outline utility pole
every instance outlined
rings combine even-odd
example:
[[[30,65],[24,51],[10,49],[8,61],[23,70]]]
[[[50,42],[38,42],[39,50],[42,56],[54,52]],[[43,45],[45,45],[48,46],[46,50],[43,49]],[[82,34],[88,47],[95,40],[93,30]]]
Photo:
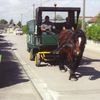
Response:
[[[21,14],[21,29],[22,27],[22,22],[23,14]]]
[[[82,30],[85,30],[85,5],[86,1],[84,0],[83,1],[83,12],[82,25]]]
[[[56,3],[54,4],[55,10],[55,19],[54,19],[56,23],[56,8],[57,4]]]
[[[35,4],[33,4],[33,21],[35,18]]]
[[[41,8],[42,6],[42,0],[41,1]]]

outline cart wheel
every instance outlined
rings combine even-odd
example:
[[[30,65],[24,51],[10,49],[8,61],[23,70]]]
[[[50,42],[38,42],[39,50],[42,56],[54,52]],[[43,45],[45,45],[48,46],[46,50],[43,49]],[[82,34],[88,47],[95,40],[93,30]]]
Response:
[[[33,49],[31,49],[29,55],[29,59],[32,61],[34,58],[33,53]]]
[[[35,64],[38,68],[39,67],[41,63],[40,59],[40,55],[38,54],[36,54],[35,59]]]

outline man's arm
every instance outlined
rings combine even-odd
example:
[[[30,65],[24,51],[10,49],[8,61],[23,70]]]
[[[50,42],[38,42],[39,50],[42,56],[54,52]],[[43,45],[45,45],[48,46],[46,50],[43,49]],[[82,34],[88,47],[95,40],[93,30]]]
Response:
[[[46,31],[47,27],[47,25],[46,24],[42,24],[41,27],[41,31]]]

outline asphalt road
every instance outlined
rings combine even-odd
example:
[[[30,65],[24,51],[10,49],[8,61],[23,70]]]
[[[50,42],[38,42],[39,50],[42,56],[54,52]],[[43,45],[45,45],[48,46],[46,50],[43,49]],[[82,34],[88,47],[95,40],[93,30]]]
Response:
[[[78,81],[74,82],[73,81],[69,81],[68,78],[69,74],[68,71],[65,73],[61,73],[59,70],[58,66],[54,66],[46,65],[39,67],[37,67],[35,66],[33,61],[29,61],[29,54],[26,49],[26,36],[24,35],[20,36],[12,35],[5,35],[5,39],[6,39],[8,43],[12,44],[12,49],[17,56],[20,61],[20,62],[23,66],[23,67],[26,71],[30,77],[31,80],[34,85],[39,92],[45,100],[98,100],[100,96],[100,59],[100,53],[96,52],[92,50],[90,50],[86,48],[84,53],[84,57],[83,58],[80,66],[77,71],[82,74],[82,78],[81,76]],[[27,100],[29,100],[28,98]]]

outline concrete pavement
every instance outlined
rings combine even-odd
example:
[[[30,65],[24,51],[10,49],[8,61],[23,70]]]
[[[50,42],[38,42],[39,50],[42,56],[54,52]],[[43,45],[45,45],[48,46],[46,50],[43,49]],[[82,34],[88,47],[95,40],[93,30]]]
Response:
[[[2,55],[2,59],[0,63],[0,100],[41,100],[41,99],[34,87],[32,85],[28,77],[23,69],[21,64],[17,58],[12,50],[12,48],[13,44],[8,42],[5,38],[7,36],[0,35],[0,54]]]
[[[87,40],[86,49],[88,49],[92,51],[99,52],[100,54],[100,43],[94,42],[91,40]]]

